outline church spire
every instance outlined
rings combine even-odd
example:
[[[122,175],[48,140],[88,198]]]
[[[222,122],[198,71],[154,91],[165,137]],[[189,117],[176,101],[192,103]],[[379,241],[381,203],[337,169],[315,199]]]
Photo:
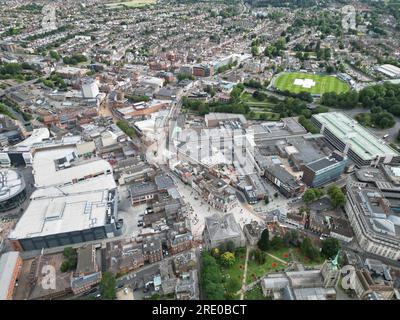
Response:
[[[339,250],[336,255],[334,259],[330,262],[332,269],[337,270],[338,268],[338,261],[340,250]]]

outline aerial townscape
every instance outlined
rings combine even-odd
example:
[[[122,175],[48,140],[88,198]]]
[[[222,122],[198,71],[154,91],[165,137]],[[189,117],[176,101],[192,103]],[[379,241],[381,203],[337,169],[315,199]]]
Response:
[[[238,300],[336,300],[400,300],[400,2],[393,0],[125,0],[0,0],[0,300]]]

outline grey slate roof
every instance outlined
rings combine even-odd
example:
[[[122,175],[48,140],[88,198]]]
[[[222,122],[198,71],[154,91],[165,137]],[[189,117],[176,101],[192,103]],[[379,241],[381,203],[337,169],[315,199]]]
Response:
[[[206,227],[210,236],[210,240],[215,241],[228,239],[241,236],[242,232],[240,226],[236,221],[233,214],[229,213],[221,217],[217,215],[214,215],[210,217],[206,217],[205,221]]]

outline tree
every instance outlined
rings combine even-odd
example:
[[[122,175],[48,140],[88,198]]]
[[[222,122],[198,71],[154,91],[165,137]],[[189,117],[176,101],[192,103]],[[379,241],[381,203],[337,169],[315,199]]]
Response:
[[[230,278],[227,283],[226,282],[225,288],[228,294],[232,295],[236,294],[237,291],[240,290],[241,284],[240,280],[237,278]]]
[[[319,199],[324,195],[324,191],[321,189],[314,188],[310,188],[306,190],[306,191],[303,195],[303,201],[307,204]]]
[[[311,189],[306,190],[303,195],[302,198],[305,203],[308,204],[314,201],[316,198],[315,192],[313,188],[309,188]]]
[[[258,46],[253,46],[252,45],[251,50],[252,55],[256,57],[257,55],[258,57],[260,53],[259,50]]]
[[[62,58],[60,56],[57,52],[53,50],[49,52],[51,53],[50,54],[51,58],[52,58],[58,61]]]
[[[315,127],[313,123],[303,115],[300,115],[298,119],[299,123],[309,132],[313,134],[319,133],[319,129],[316,127]]]
[[[333,185],[329,187],[328,192],[327,192],[330,198],[332,205],[333,208],[335,209],[339,207],[344,205],[346,202],[346,197],[345,195],[340,188],[334,185]]]
[[[181,81],[187,79],[191,80],[195,80],[195,76],[192,75],[187,73],[179,73],[177,76],[178,81]]]
[[[235,102],[239,101],[240,96],[244,89],[244,85],[242,84],[237,84],[232,90],[230,94],[231,102],[235,103]]]
[[[284,247],[284,242],[283,238],[277,235],[278,236],[274,236],[270,242],[270,248],[274,250],[278,250]]]
[[[219,246],[218,248],[220,253],[221,254],[227,251],[227,246],[225,242],[222,242]]]
[[[312,243],[310,238],[306,237],[307,238],[304,238],[301,244],[301,249],[302,253],[312,261],[314,261],[318,259],[319,257],[319,253],[318,251]]]
[[[260,265],[264,264],[266,260],[266,256],[265,252],[264,252],[257,248],[257,249],[252,250],[250,254],[250,258],[255,261],[256,261],[257,264]]]
[[[112,300],[116,298],[116,280],[113,274],[109,272],[104,272],[100,283],[100,293],[103,299],[110,300]]]
[[[215,257],[219,257],[220,253],[220,250],[217,248],[213,248],[211,251],[212,256]]]
[[[285,246],[297,246],[299,242],[299,235],[297,231],[295,230],[288,230],[283,237],[283,239]]]
[[[297,51],[299,52],[296,52],[295,57],[301,61],[303,61],[303,53],[301,51]]]
[[[275,42],[275,47],[278,49],[276,50],[281,50],[285,49],[286,42],[285,38],[282,37],[280,38]]]
[[[204,299],[209,300],[221,300],[225,298],[224,291],[225,291],[222,282],[222,277],[221,270],[216,261],[208,252],[204,251],[201,255],[201,260],[200,285]]]
[[[118,120],[116,124],[125,134],[131,138],[132,138],[136,135],[135,130],[131,127],[127,121],[123,120]]]
[[[232,266],[235,262],[236,260],[235,255],[231,252],[227,251],[221,255],[220,259],[223,266],[228,267]]]
[[[227,251],[232,252],[236,251],[235,250],[235,243],[231,240],[229,240],[226,245]]]
[[[330,74],[334,72],[335,72],[335,68],[331,65],[327,65],[326,68],[326,72]]]
[[[245,86],[257,89],[262,89],[263,87],[262,83],[254,79],[250,79],[249,81],[243,83]]]
[[[259,240],[257,244],[259,249],[263,251],[267,251],[269,248],[269,232],[267,228],[265,229],[264,229]]]
[[[327,258],[333,259],[332,258],[337,254],[340,249],[340,245],[338,240],[334,238],[328,238],[322,241],[322,248],[321,253]]]
[[[253,92],[252,97],[259,101],[262,101],[267,99],[268,98],[266,94],[257,90]]]
[[[246,248],[244,247],[237,247],[235,250],[235,256],[238,257],[242,256],[246,254]]]
[[[323,56],[325,60],[329,60],[331,57],[331,52],[330,48],[325,48],[324,51]]]
[[[0,73],[5,75],[7,74],[12,75],[16,75],[21,73],[22,71],[22,67],[20,64],[16,63],[7,63],[3,66],[0,66]]]
[[[63,255],[65,259],[62,263],[60,267],[60,271],[63,272],[65,272],[75,270],[77,263],[77,254],[76,250],[71,247],[65,247],[63,251]]]

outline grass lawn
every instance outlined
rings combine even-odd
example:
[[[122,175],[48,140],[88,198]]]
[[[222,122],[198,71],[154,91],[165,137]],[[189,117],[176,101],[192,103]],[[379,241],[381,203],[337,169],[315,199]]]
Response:
[[[266,252],[268,253],[275,256],[280,259],[285,261],[288,263],[291,261],[290,256],[290,249],[289,249],[286,247],[276,250],[270,250]]]
[[[245,91],[241,94],[240,98],[242,101],[247,102],[260,102],[260,101],[254,98],[251,93]]]
[[[312,74],[306,73],[295,72],[291,73],[283,73],[278,76],[274,82],[274,86],[278,89],[283,91],[287,90],[293,93],[305,92],[309,92],[312,94],[322,94],[326,92],[333,92],[340,93],[348,91],[350,88],[348,84],[333,76]],[[315,83],[315,85],[309,88],[305,88],[300,85],[295,85],[294,83],[296,79],[312,79]]]
[[[253,117],[249,117],[249,115],[248,114],[248,118],[252,120],[276,121],[280,119],[280,115],[276,113],[272,112],[274,104],[271,103],[266,99],[262,101],[256,100],[258,99],[253,98],[251,94],[247,92],[244,92],[241,96],[241,101],[245,104],[250,107],[251,111],[255,112]]]
[[[261,277],[267,274],[267,273],[276,272],[280,271],[285,268],[284,264],[271,257],[267,255],[266,256],[266,262],[262,265],[258,265],[258,263],[254,261],[249,258],[248,265],[246,281],[247,285],[248,284],[254,281],[259,277]]]
[[[245,101],[244,103],[250,107],[256,107],[263,108],[267,110],[271,110],[271,109],[273,105],[270,103],[266,101],[267,102],[258,102],[260,101],[254,102],[249,102]]]
[[[263,265],[259,265],[249,257],[247,273],[246,282],[248,284],[254,281],[258,278],[272,272],[278,272],[283,270],[286,266],[285,264],[270,256],[266,254],[266,261]],[[324,260],[321,256],[320,260],[312,261],[306,257],[302,254],[299,248],[289,248],[285,247],[278,250],[270,250],[265,253],[270,254],[288,263],[294,261],[302,264],[307,267],[311,267],[322,264]]]
[[[123,1],[119,2],[111,3],[106,4],[106,6],[111,7],[116,7],[123,6],[135,8],[133,7],[139,7],[147,5],[156,3],[156,0],[132,0],[130,1]]]
[[[273,300],[269,297],[265,297],[263,294],[262,289],[260,284],[259,284],[255,286],[250,290],[245,292],[244,296],[244,300]]]
[[[265,107],[269,109],[274,105],[267,99],[261,100],[261,101],[256,99],[248,92],[243,92],[240,98],[242,102],[244,102],[246,105],[253,106]]]
[[[235,262],[231,267],[227,268],[221,266],[221,270],[222,274],[225,278],[226,283],[227,282],[231,279],[238,279],[240,284],[236,291],[240,290],[242,282],[245,265],[245,253],[243,253],[240,257],[236,257],[236,261]]]
[[[221,271],[224,276],[228,279],[234,278],[238,279],[242,282],[244,269],[244,265],[246,258],[246,254],[245,252],[242,256],[238,257],[237,257],[235,262],[231,267],[227,268],[221,266]]]

